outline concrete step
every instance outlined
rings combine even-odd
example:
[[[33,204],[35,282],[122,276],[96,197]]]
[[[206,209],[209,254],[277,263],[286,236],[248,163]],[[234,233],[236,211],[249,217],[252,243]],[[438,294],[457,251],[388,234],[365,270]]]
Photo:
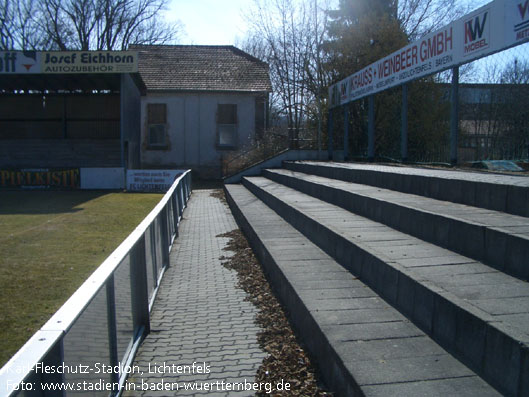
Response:
[[[296,171],[362,184],[369,185],[432,198],[447,201],[529,217],[529,177],[491,174],[480,172],[468,172],[439,169],[431,169],[351,163],[339,163],[298,161],[298,162],[284,162],[284,168]]]
[[[468,368],[458,361],[361,281],[356,278],[241,185],[225,185],[227,200],[237,221],[249,240],[263,266],[272,285],[289,313],[290,319],[313,356],[328,387],[339,396],[496,396],[500,394]]]
[[[263,176],[320,199],[336,205],[355,213],[385,224],[395,229],[477,260],[523,280],[529,280],[529,219],[525,217],[459,204],[429,198],[366,185],[357,184],[293,171],[281,170],[264,170]]]
[[[409,318],[428,335],[503,393],[512,396],[529,395],[529,284],[505,274],[476,261],[395,230],[391,228],[262,177],[243,178],[244,185],[261,200],[357,277]]]

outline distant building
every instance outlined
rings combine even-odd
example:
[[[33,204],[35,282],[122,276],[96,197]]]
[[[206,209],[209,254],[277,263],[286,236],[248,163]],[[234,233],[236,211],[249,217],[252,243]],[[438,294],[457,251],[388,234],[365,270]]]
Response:
[[[142,168],[191,168],[202,178],[220,178],[224,154],[250,144],[266,128],[268,94],[271,90],[268,65],[233,46],[190,46],[182,45],[168,46],[136,45],[129,49],[139,52],[139,72],[146,87],[146,93],[141,99],[141,139],[140,162]]]
[[[515,159],[526,158],[529,141],[529,84],[460,84],[459,92],[460,112],[460,130],[461,134],[459,146],[459,157],[461,161],[472,161],[480,159]]]

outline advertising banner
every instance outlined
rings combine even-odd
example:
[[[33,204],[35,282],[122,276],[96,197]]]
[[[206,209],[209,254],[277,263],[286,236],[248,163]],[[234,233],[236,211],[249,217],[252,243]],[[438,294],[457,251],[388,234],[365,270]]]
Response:
[[[506,45],[516,45],[525,42],[529,37],[529,0],[521,0],[515,1],[506,1],[505,18],[505,37]]]
[[[33,51],[0,51],[0,74],[13,74],[17,73],[30,74],[40,73],[40,58],[37,52]]]
[[[131,51],[54,51],[48,52],[26,51],[0,51],[0,74],[56,74],[60,73],[65,74],[104,73],[134,73],[138,71],[138,56],[137,52]]]
[[[430,34],[379,60],[335,84],[329,87],[329,99],[331,107],[339,106],[377,92],[478,59],[520,44],[529,40],[529,0],[496,0]]]
[[[173,183],[184,171],[180,170],[127,170],[127,190],[131,191],[152,192],[165,192],[170,188]]]
[[[80,168],[58,169],[40,169],[32,169],[0,170],[0,188],[21,188],[40,189],[53,188],[76,189],[80,187]]]

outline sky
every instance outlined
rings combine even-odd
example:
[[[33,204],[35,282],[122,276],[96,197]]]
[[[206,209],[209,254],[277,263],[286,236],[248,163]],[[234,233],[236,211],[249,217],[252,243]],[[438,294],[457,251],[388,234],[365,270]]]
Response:
[[[180,20],[184,26],[185,33],[178,42],[178,44],[219,45],[233,45],[244,38],[247,27],[243,17],[245,11],[252,7],[254,0],[170,0],[169,7],[165,14],[166,19],[171,21]],[[463,3],[468,3],[473,10],[482,5],[489,3],[492,0],[459,0]]]
[[[242,40],[246,31],[246,25],[242,16],[243,10],[248,9],[253,4],[253,0],[171,0],[169,5],[170,9],[166,12],[165,17],[169,20],[179,20],[183,23],[186,34],[179,40],[179,44],[218,45],[231,45],[235,44],[237,39]]]

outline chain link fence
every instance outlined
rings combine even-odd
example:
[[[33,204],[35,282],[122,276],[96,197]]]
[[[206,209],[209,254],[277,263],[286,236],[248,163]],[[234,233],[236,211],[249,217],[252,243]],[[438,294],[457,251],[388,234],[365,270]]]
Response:
[[[367,68],[350,76],[347,84],[355,88],[344,85],[343,81],[334,85],[340,89],[337,106],[330,110],[331,122],[329,126],[332,137],[329,141],[333,150],[344,150],[347,159],[355,159],[420,163],[430,163],[451,164],[456,159],[458,164],[492,160],[502,160],[529,161],[529,43],[525,43],[441,72],[430,74],[384,90],[346,102],[343,98],[355,98],[356,80]],[[493,33],[483,32],[487,12],[497,11],[490,5],[462,22],[458,21],[465,28],[458,37],[450,36],[448,41],[479,37],[474,42],[473,46],[490,45],[486,40],[493,39]],[[513,26],[515,31],[528,34],[529,20]],[[369,97],[374,103],[371,127],[369,120]],[[479,41],[481,34],[488,39]],[[404,55],[408,46],[401,50]]]
[[[488,160],[529,160],[529,44],[524,44],[461,66],[459,72],[458,119],[458,159],[460,163]],[[375,151],[377,159],[397,162],[402,161],[401,139],[402,123],[407,121],[408,136],[407,161],[415,163],[450,163],[450,134],[452,69],[407,83],[407,114],[403,113],[404,94],[402,86],[374,94],[375,110]],[[351,159],[367,159],[368,113],[367,97],[342,106],[349,112],[348,152]],[[334,110],[333,149],[344,149],[344,112]]]
[[[529,139],[529,44],[524,44],[519,46],[476,61],[466,65],[462,69],[460,78],[459,99],[460,108],[459,115],[459,128],[460,134],[459,147],[460,161],[499,160],[503,159],[512,160],[528,159]]]

